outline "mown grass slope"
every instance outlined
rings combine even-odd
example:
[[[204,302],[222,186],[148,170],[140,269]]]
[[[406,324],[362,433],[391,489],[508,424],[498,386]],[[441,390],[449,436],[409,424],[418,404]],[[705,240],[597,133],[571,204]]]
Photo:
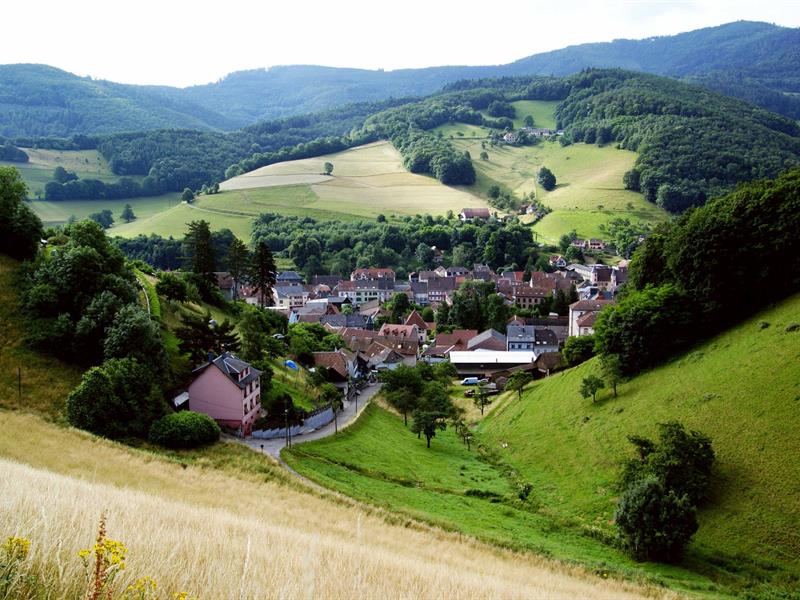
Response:
[[[269,165],[224,182],[221,186],[221,190],[239,190],[291,186],[309,186],[313,194],[301,209],[312,216],[315,211],[320,211],[320,218],[338,219],[373,218],[379,214],[390,215],[443,214],[450,210],[457,212],[466,206],[489,206],[484,201],[467,192],[443,185],[433,178],[408,172],[403,166],[401,156],[390,143],[384,141],[357,147],[340,152],[307,159],[288,161]],[[213,198],[216,206],[222,206],[222,202],[235,202],[245,210],[252,210],[247,195],[222,194]],[[333,163],[334,167],[332,176],[323,175],[325,162]],[[276,192],[274,200],[279,200],[283,192]],[[264,190],[257,190],[263,196]]]
[[[22,148],[30,158],[28,163],[17,163],[0,161],[0,166],[11,166],[17,168],[28,186],[32,197],[43,192],[46,183],[53,180],[53,172],[56,167],[61,166],[67,170],[74,172],[81,178],[97,179],[108,182],[118,181],[119,177],[113,173],[104,157],[96,150],[78,150],[74,151]],[[142,177],[134,177],[134,179],[142,179]]]
[[[529,115],[533,117],[534,121],[534,127],[541,128],[556,129],[555,110],[560,101],[542,101],[522,100],[510,103],[516,108],[516,114],[514,120],[514,128],[520,128],[524,126],[525,117]]]
[[[800,331],[787,332],[787,326],[800,322],[800,295],[796,295],[674,360],[621,385],[616,399],[605,389],[594,404],[580,397],[578,390],[583,376],[600,371],[595,360],[532,385],[519,402],[510,402],[493,413],[481,424],[480,436],[534,486],[534,496],[559,517],[579,519],[610,533],[616,497],[614,485],[621,459],[632,450],[625,438],[630,434],[655,436],[658,423],[674,419],[711,436],[717,456],[712,500],[700,513],[700,528],[691,546],[690,561],[720,565],[728,570],[749,569],[768,579],[800,578],[800,405]]]
[[[91,214],[107,209],[112,211],[115,221],[114,225],[109,229],[109,234],[113,235],[130,227],[119,217],[126,204],[130,204],[137,218],[129,224],[131,228],[135,228],[139,223],[148,222],[151,217],[164,213],[180,204],[180,195],[176,193],[150,197],[144,197],[116,200],[75,200],[55,201],[33,200],[30,206],[46,226],[64,225],[72,215],[78,220],[86,218]]]

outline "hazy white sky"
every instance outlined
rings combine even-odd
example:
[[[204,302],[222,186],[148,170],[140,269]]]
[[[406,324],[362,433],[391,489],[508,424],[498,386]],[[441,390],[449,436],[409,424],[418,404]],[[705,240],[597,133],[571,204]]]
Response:
[[[792,27],[800,27],[800,0],[597,1],[561,0],[401,0],[393,3],[385,0],[228,0],[212,2],[204,0],[30,0],[3,2],[0,36],[0,63],[45,63],[82,75],[122,82],[184,86],[217,80],[231,71],[288,64],[306,64],[391,69],[451,64],[497,64],[573,44],[670,34],[741,19],[765,21]]]

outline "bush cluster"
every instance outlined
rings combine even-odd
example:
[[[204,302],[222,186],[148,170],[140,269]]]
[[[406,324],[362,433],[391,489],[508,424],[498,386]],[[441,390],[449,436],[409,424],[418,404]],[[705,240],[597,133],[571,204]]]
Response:
[[[149,435],[150,442],[170,448],[179,449],[193,448],[213,443],[219,440],[220,434],[220,428],[212,418],[204,414],[190,411],[182,411],[169,414],[154,422],[150,428]]]
[[[687,432],[678,421],[660,424],[658,443],[639,436],[630,436],[629,441],[636,447],[637,455],[626,461],[620,479],[620,487],[624,490],[615,515],[622,546],[636,559],[675,562],[681,558],[684,548],[697,529],[696,506],[709,498],[711,472],[715,457],[710,438],[697,431]]]

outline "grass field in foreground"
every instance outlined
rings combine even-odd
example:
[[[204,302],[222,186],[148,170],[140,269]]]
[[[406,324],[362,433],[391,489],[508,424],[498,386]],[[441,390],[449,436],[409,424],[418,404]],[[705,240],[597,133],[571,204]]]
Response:
[[[0,532],[31,539],[31,554],[22,564],[23,574],[35,576],[44,584],[47,597],[82,597],[84,577],[78,549],[92,546],[100,513],[106,513],[108,536],[128,546],[126,565],[116,582],[121,590],[141,576],[153,577],[166,595],[183,590],[201,598],[264,598],[270,597],[378,598],[518,598],[522,589],[527,597],[608,599],[644,597],[642,589],[590,575],[574,567],[552,563],[538,557],[502,551],[400,518],[307,490],[266,457],[234,443],[219,443],[209,448],[160,454],[134,449],[45,422],[34,416],[0,410]],[[10,597],[26,597],[18,587]]]
[[[800,572],[800,429],[800,332],[786,332],[787,324],[800,323],[800,295],[796,295],[665,365],[645,373],[619,387],[619,398],[613,398],[608,390],[602,391],[596,404],[581,398],[578,391],[582,377],[599,370],[595,361],[531,385],[520,403],[512,402],[493,412],[481,425],[480,436],[509,463],[533,483],[537,498],[558,518],[579,518],[610,532],[616,497],[613,485],[621,458],[632,451],[626,435],[655,436],[657,423],[674,419],[711,436],[717,458],[713,499],[699,514],[700,526],[689,558],[713,573],[719,568],[725,578],[764,578],[770,586],[785,583],[797,590]]]
[[[523,481],[473,449],[469,451],[449,428],[433,438],[430,449],[404,426],[402,418],[374,405],[370,405],[357,423],[335,437],[295,446],[281,455],[294,469],[320,483],[358,499],[450,529],[503,545],[527,549],[560,559],[579,562],[598,572],[608,572],[651,581],[684,591],[692,591],[712,597],[719,591],[704,576],[679,567],[635,563],[594,536],[592,525],[573,518],[554,518],[547,505],[539,502],[535,492],[524,502],[517,497]]]
[[[520,195],[533,191],[553,212],[536,224],[534,230],[547,242],[554,243],[563,234],[575,229],[581,237],[602,237],[599,226],[616,217],[628,218],[633,221],[658,222],[668,219],[667,213],[653,204],[646,201],[642,195],[624,189],[622,183],[623,174],[632,167],[636,159],[635,153],[608,146],[600,147],[581,143],[563,147],[558,142],[544,142],[538,145],[522,147],[502,146],[487,149],[489,160],[473,159],[478,176],[474,191],[484,197],[490,185],[499,185]],[[549,192],[542,189],[535,181],[540,166],[547,166],[557,177],[557,188]],[[482,149],[478,140],[454,139],[453,143],[460,149],[469,151],[473,157],[478,157]]]

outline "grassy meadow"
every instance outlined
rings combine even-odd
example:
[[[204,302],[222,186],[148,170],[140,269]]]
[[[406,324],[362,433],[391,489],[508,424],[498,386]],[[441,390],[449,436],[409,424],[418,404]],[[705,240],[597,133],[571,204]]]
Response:
[[[380,214],[386,215],[443,214],[450,210],[457,212],[466,206],[488,206],[485,201],[476,198],[470,193],[442,185],[434,178],[407,172],[403,166],[401,156],[389,142],[378,142],[336,153],[302,160],[288,161],[267,166],[224,182],[221,186],[221,190],[254,190],[260,188],[255,198],[267,198],[266,203],[279,202],[284,192],[276,191],[273,197],[265,195],[267,189],[275,187],[283,189],[288,185],[309,186],[314,196],[299,209],[311,216],[318,210],[325,217],[338,219],[373,218]],[[251,201],[247,195],[235,196],[220,194],[213,200],[233,203],[247,210]],[[333,174],[329,177],[322,174],[325,161],[334,164]]]
[[[516,114],[513,120],[515,128],[520,128],[524,126],[524,118],[529,115],[533,117],[534,121],[534,127],[541,128],[556,129],[555,110],[560,101],[540,101],[522,100],[510,103],[516,108]]]
[[[786,332],[787,324],[800,322],[800,296],[794,297],[669,363],[621,385],[616,400],[607,389],[595,405],[579,396],[580,379],[599,369],[595,361],[529,385],[520,402],[513,393],[497,398],[483,419],[472,409],[467,420],[479,422],[475,436],[482,449],[469,452],[450,429],[435,436],[430,450],[403,425],[402,417],[372,405],[360,420],[340,436],[295,447],[283,456],[296,470],[322,484],[361,500],[496,543],[525,548],[606,571],[647,579],[688,594],[703,597],[737,597],[749,593],[755,598],[781,598],[800,581],[800,500],[795,488],[800,478],[797,401],[800,397],[799,332]],[[631,450],[626,435],[655,435],[657,423],[672,419],[711,435],[717,456],[713,501],[699,512],[700,527],[680,567],[633,562],[606,543],[614,539],[615,480],[621,459]],[[516,494],[526,481],[533,489],[524,502]],[[776,371],[771,365],[785,365]]]
[[[521,475],[474,446],[470,452],[451,429],[441,432],[432,440],[430,449],[404,426],[402,418],[372,403],[357,422],[335,437],[302,444],[282,453],[282,457],[295,470],[321,484],[373,505],[502,546],[533,552],[561,560],[578,563],[597,573],[630,578],[708,597],[726,597],[704,576],[679,567],[636,563],[600,540],[591,525],[574,518],[553,517],[547,505],[540,502],[535,492],[525,501],[518,496],[525,482]],[[499,410],[512,399],[508,394],[494,409]]]
[[[32,198],[39,194],[43,195],[45,184],[52,180],[54,169],[59,166],[74,172],[81,178],[88,178],[101,180],[107,182],[114,182],[120,178],[110,170],[107,162],[97,150],[66,151],[42,149],[22,148],[28,155],[30,159],[28,163],[19,163],[0,161],[0,166],[11,166],[17,168],[28,187]],[[141,179],[141,177],[133,177],[133,179]]]
[[[554,211],[535,225],[534,229],[545,242],[557,242],[560,235],[575,229],[581,237],[602,237],[599,226],[616,217],[629,218],[634,221],[660,222],[668,218],[667,213],[644,199],[643,195],[623,189],[622,176],[634,165],[636,153],[608,146],[601,147],[581,143],[563,147],[559,143],[545,141],[535,146],[518,147],[502,146],[487,149],[489,160],[473,159],[478,178],[473,188],[476,193],[485,196],[490,186],[496,185],[520,195],[532,192]],[[540,166],[547,166],[557,177],[557,187],[548,193],[535,182]],[[478,157],[482,149],[479,140],[454,139],[453,143],[460,149],[469,151],[473,157]]]
[[[151,197],[145,197],[117,200],[71,200],[51,202],[42,200],[32,200],[30,206],[46,226],[55,226],[65,224],[72,215],[79,220],[86,218],[93,213],[108,209],[114,213],[115,223],[109,231],[110,236],[116,234],[117,230],[129,226],[119,217],[126,204],[130,204],[137,218],[129,225],[133,225],[139,220],[146,221],[175,207],[180,204],[180,195],[175,193]]]

